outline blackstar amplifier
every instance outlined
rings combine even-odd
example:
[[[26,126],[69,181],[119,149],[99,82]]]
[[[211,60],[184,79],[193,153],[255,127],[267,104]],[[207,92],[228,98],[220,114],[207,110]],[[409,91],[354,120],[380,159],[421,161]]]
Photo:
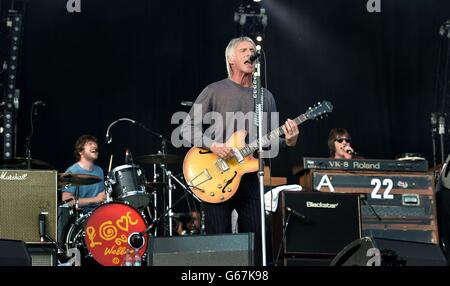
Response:
[[[4,239],[21,240],[27,243],[40,242],[39,227],[39,218],[40,214],[44,215],[46,219],[46,234],[56,240],[57,226],[57,171],[27,170],[0,170],[0,237]]]
[[[302,185],[309,189],[317,190],[321,192],[340,193],[352,193],[361,195],[361,219],[364,236],[373,236],[381,238],[404,240],[427,243],[439,243],[434,188],[434,177],[431,172],[383,172],[336,170],[318,170],[310,169],[301,179]]]
[[[358,195],[348,194],[335,194],[315,192],[299,192],[281,191],[279,199],[278,208],[273,217],[273,251],[275,259],[280,251],[279,262],[283,258],[289,257],[334,256],[348,244],[356,239],[360,238],[361,232],[360,218],[359,199]]]

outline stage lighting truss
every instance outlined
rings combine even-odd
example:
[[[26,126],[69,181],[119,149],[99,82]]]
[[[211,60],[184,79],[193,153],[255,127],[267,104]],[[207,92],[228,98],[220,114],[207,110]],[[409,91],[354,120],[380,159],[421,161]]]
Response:
[[[1,28],[4,32],[1,40],[3,41],[2,46],[6,47],[2,58],[1,71],[1,80],[3,95],[3,99],[0,104],[1,112],[2,125],[0,128],[0,134],[2,138],[2,159],[8,159],[13,158],[15,154],[16,131],[17,127],[16,121],[17,113],[19,106],[19,91],[16,87],[16,83],[18,72],[19,59],[21,42],[22,28],[22,16],[16,11],[10,10],[6,19],[6,21],[2,21],[2,26]]]

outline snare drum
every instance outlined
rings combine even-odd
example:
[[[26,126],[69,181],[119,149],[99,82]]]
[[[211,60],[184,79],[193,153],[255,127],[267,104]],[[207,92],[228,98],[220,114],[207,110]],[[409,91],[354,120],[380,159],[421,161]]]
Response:
[[[134,249],[129,245],[128,240],[133,233],[143,232],[147,227],[145,220],[137,210],[127,204],[119,202],[111,202],[99,206],[91,212],[77,220],[75,224],[71,227],[67,236],[66,245],[68,249],[75,248],[79,250],[82,257],[82,264],[90,264],[93,258],[96,263],[105,266],[121,266],[129,248],[130,253],[134,253]],[[148,239],[148,234],[144,234],[144,245],[137,251],[142,258],[147,249]]]
[[[149,205],[150,201],[150,197],[146,190],[146,183],[145,176],[143,170],[139,166],[135,165],[123,165],[115,168],[110,172],[109,177],[109,181],[111,185],[112,190],[111,197],[115,200],[123,201],[127,202],[134,207],[138,209],[144,208]]]

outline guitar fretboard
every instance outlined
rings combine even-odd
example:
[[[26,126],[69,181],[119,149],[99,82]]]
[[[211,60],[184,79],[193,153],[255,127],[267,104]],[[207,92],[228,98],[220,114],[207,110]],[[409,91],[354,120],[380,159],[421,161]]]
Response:
[[[276,129],[273,130],[269,133],[262,137],[262,146],[266,146],[273,140],[285,134],[283,129],[282,126],[281,126]],[[239,150],[244,157],[245,157],[251,154],[257,150],[258,150],[259,146],[259,140],[257,139],[247,145],[243,148]],[[293,121],[298,125],[308,120],[308,117],[304,114],[302,114],[294,119]]]

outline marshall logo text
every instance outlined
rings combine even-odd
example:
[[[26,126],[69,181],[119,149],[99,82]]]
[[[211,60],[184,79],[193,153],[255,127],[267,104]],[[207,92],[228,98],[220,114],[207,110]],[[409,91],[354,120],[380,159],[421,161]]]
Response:
[[[26,180],[26,179],[28,175],[27,173],[20,175],[16,174],[18,173],[10,174],[6,171],[2,171],[0,175],[0,180],[13,181],[22,181]]]

